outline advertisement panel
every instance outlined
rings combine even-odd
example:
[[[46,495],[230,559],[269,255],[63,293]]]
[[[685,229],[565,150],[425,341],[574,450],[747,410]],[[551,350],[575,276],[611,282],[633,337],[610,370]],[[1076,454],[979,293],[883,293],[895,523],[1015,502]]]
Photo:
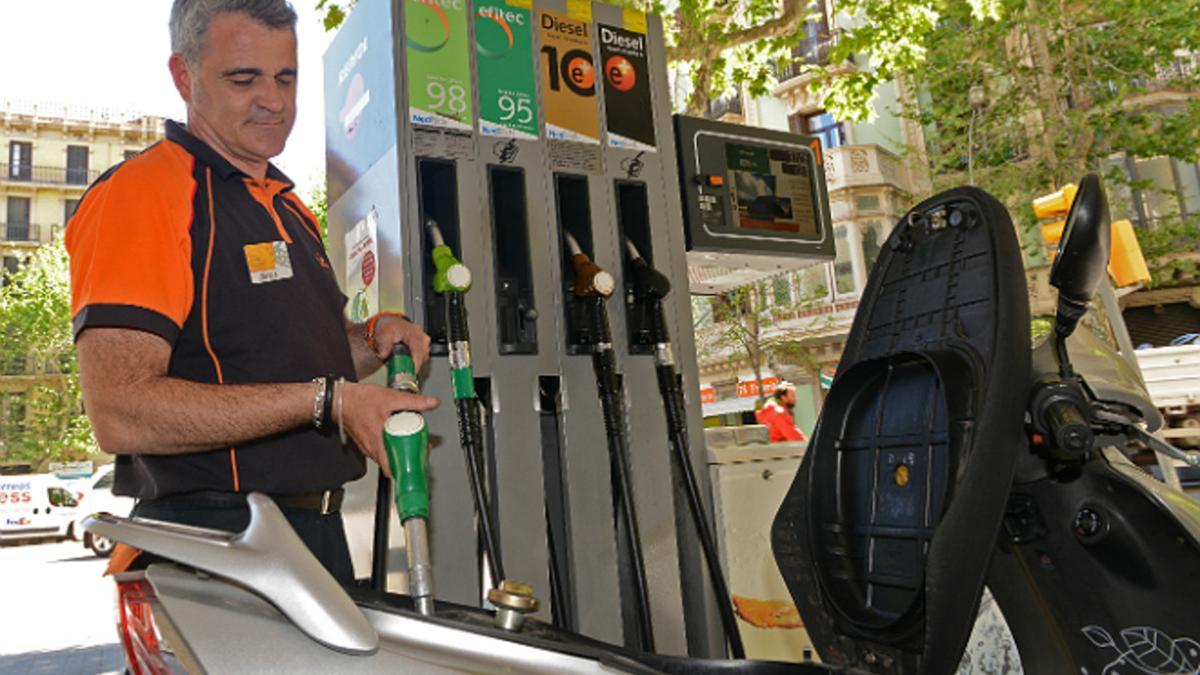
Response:
[[[522,140],[538,140],[537,106],[532,41],[532,20],[530,10],[513,4],[505,0],[478,0],[475,5],[475,35],[480,103],[479,131],[484,136],[515,138]]]

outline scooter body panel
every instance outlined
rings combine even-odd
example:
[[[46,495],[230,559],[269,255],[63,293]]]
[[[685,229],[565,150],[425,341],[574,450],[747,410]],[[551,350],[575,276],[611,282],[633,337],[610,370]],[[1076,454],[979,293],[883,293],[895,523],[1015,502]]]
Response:
[[[1014,633],[1027,674],[1086,672],[1200,673],[1200,561],[1200,504],[1152,479],[1113,448],[1105,448],[1080,467],[1065,468],[1041,480],[1013,486],[1001,535],[987,581]]]

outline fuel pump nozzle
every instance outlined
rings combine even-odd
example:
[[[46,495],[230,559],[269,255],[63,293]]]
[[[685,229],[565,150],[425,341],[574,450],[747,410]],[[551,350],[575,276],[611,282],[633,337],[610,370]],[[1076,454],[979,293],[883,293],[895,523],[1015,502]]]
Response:
[[[424,418],[419,412],[403,411],[391,414],[384,426],[384,441],[393,478],[395,502],[405,534],[409,574],[409,593],[418,612],[427,616],[434,614],[432,567],[428,541],[427,520],[429,513],[429,493],[427,473],[428,432]],[[388,381],[391,388],[412,393],[420,393],[413,361],[406,345],[397,343],[388,364]]]
[[[571,260],[576,276],[572,291],[575,296],[581,298],[593,297],[606,298],[610,296],[615,289],[615,281],[611,274],[594,263],[582,250],[576,239],[568,232],[563,232],[571,256]]]
[[[472,275],[469,269],[457,260],[450,248],[445,241],[438,225],[434,219],[428,218],[426,224],[432,246],[431,256],[435,267],[435,275],[433,281],[434,291],[440,293],[465,293],[470,287],[472,283]]]
[[[732,601],[719,560],[715,538],[709,524],[691,459],[686,427],[686,413],[681,385],[674,363],[662,301],[671,291],[670,280],[646,261],[631,240],[625,238],[635,298],[647,304],[650,311],[649,321],[651,337],[655,344],[656,373],[666,415],[668,434],[673,456],[679,469],[692,517],[705,559],[731,656],[736,659],[745,659],[745,651],[732,607]]]
[[[459,430],[460,444],[464,452],[470,486],[480,533],[492,583],[500,586],[505,579],[498,543],[495,537],[491,511],[484,485],[481,456],[484,448],[481,416],[471,363],[469,327],[464,295],[471,285],[471,271],[457,260],[444,238],[436,221],[429,217],[425,222],[432,247],[431,256],[435,269],[433,284],[435,292],[447,295],[447,319],[451,381]]]
[[[644,651],[654,652],[654,641],[646,578],[628,460],[628,447],[623,396],[617,372],[610,327],[605,301],[615,290],[616,284],[612,275],[595,264],[582,249],[574,236],[564,230],[564,237],[576,277],[572,289],[575,301],[584,305],[591,328],[589,332],[593,367],[602,408],[614,490],[614,507],[618,520],[618,536],[624,534],[632,586],[632,597],[638,633],[636,646]]]

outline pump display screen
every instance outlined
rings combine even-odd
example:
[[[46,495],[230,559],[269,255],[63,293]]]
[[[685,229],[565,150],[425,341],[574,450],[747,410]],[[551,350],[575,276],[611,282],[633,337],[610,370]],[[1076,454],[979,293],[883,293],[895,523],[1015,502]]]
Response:
[[[725,147],[728,173],[727,181],[734,210],[735,226],[745,229],[787,233],[804,237],[815,237],[818,233],[818,218],[812,193],[811,157],[803,151],[728,143]]]

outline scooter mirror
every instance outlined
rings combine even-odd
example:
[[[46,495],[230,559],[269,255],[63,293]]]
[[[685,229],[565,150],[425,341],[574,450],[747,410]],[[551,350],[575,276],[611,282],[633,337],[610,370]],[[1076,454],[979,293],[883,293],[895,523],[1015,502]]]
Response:
[[[1050,282],[1059,292],[1055,329],[1058,334],[1065,337],[1073,333],[1107,271],[1111,239],[1109,210],[1101,181],[1096,174],[1088,174],[1081,181],[1069,212],[1050,275]]]

